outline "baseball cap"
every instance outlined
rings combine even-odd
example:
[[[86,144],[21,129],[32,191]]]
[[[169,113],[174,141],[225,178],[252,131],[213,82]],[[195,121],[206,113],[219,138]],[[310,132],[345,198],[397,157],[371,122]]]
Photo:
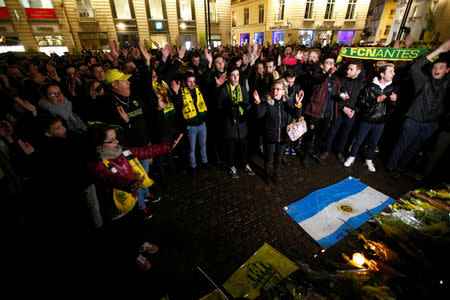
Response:
[[[125,74],[119,70],[117,69],[108,69],[105,74],[105,82],[108,84],[113,83],[111,82],[118,81],[127,80],[133,75],[129,74]]]

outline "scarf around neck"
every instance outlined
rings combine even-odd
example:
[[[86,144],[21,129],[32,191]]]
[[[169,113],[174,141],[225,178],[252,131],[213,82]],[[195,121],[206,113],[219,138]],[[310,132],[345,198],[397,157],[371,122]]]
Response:
[[[60,105],[56,105],[52,103],[46,99],[41,99],[39,102],[39,106],[44,109],[57,116],[61,117],[65,122],[68,128],[72,130],[77,130],[85,132],[87,130],[87,126],[79,116],[72,112],[72,103],[66,98],[64,98],[64,102]]]
[[[97,149],[97,153],[99,154],[99,158],[103,160],[104,159],[109,160],[113,159],[117,159],[122,153],[122,147],[119,145],[118,145],[114,148],[101,148]]]

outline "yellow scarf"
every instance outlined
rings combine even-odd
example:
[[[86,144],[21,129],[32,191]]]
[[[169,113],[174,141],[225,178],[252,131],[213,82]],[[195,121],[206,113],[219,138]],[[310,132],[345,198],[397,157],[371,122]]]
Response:
[[[161,83],[158,82],[154,80],[152,82],[152,86],[154,91],[158,98],[163,98],[170,95],[170,89],[168,85],[165,81],[162,80]],[[175,114],[175,108],[173,103],[169,102],[167,106],[164,109],[164,117],[166,118],[171,115]]]
[[[195,108],[194,102],[191,95],[189,91],[186,87],[182,87],[182,97],[183,105],[182,112],[185,119],[186,120],[191,121],[197,119],[198,117],[206,114],[207,108],[204,100],[202,95],[200,91],[196,86],[195,89],[196,95],[197,97],[196,106]]]

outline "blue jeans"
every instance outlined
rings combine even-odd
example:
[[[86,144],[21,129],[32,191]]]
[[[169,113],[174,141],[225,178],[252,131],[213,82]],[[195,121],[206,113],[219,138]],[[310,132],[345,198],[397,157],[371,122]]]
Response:
[[[355,157],[358,151],[366,136],[369,134],[368,141],[367,140],[368,147],[366,157],[367,160],[372,160],[376,149],[377,144],[383,132],[385,124],[384,123],[380,124],[374,124],[362,121],[359,126],[350,154],[350,156]]]
[[[335,143],[336,153],[343,153],[350,131],[351,130],[355,120],[355,117],[351,118],[343,117],[342,113],[339,113],[335,124],[332,126],[327,138],[325,152],[330,152],[336,135],[339,130],[339,136]]]
[[[148,196],[150,195],[149,189],[147,188],[138,188],[136,191],[138,206],[141,210],[142,209],[146,207],[144,199]],[[143,160],[141,160],[140,163],[143,167],[146,172],[148,173],[149,169],[149,160],[147,159]]]
[[[418,122],[411,118],[407,118],[404,123],[401,135],[388,161],[387,168],[390,169],[396,168],[398,163],[400,167],[406,167],[413,157],[419,150],[427,138],[428,139],[438,128],[438,122],[430,122],[422,123]]]
[[[201,125],[197,126],[187,126],[188,135],[189,139],[189,155],[190,167],[194,169],[197,165],[196,162],[195,153],[196,141],[198,137],[198,141],[200,150],[201,159],[202,163],[208,163],[206,148],[206,138],[207,134],[205,122],[204,121]]]

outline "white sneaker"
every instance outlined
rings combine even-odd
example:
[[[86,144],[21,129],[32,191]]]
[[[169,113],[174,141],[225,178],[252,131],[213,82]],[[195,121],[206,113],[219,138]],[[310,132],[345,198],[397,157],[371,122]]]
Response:
[[[367,160],[366,159],[365,164],[370,172],[376,172],[376,169],[372,161],[373,160]]]
[[[346,167],[350,167],[354,162],[355,161],[355,157],[349,156],[344,163],[345,168]]]

